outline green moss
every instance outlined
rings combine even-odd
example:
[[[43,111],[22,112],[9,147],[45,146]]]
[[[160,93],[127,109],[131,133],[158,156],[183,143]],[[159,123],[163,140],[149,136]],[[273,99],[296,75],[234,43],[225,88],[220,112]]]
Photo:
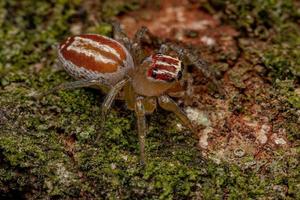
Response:
[[[280,93],[286,97],[287,102],[291,104],[291,106],[297,109],[300,109],[300,95],[295,91],[295,87],[294,82],[295,81],[289,80],[282,81],[278,80],[277,79],[276,84]]]
[[[300,77],[300,51],[298,47],[296,46],[300,44],[300,41],[298,42],[294,41],[291,43],[282,44],[276,45],[271,45],[264,53],[262,60],[265,66],[269,69],[270,69],[270,74],[268,74],[276,79],[284,80],[285,79],[295,79],[296,76]],[[300,39],[300,30],[298,35],[299,41]]]
[[[6,19],[0,21],[2,25],[0,32],[0,41],[1,45],[0,50],[0,69],[13,67],[24,68],[28,67],[31,64],[49,60],[53,65],[53,59],[48,60],[53,56],[53,51],[49,51],[62,35],[68,31],[68,21],[75,13],[74,9],[78,3],[70,3],[66,1],[60,1],[56,3],[49,1],[34,1],[26,0],[24,1],[1,1],[0,8],[2,15],[2,19]]]
[[[132,10],[138,9],[140,6],[140,4],[141,2],[137,0],[124,0],[126,1],[120,0],[105,0],[103,1],[102,10],[102,17],[105,19],[118,15],[120,13]]]
[[[282,125],[287,131],[289,139],[296,144],[299,144],[300,135],[299,116],[299,111],[300,99],[300,95],[295,91],[294,82],[293,80],[287,80],[283,81],[277,80],[276,83],[276,90],[278,91],[280,99],[286,104],[286,110],[283,115],[285,117],[285,121],[283,125]]]
[[[253,36],[266,39],[270,36],[270,28],[277,30],[280,30],[287,22],[292,21],[296,21],[300,18],[300,13],[296,6],[296,2],[292,0],[259,0],[251,1],[229,0],[225,1],[221,0],[209,0],[209,8],[213,9],[218,10],[222,13],[222,19],[225,21],[229,21],[233,24],[237,26],[243,33]]]
[[[105,23],[101,23],[101,24],[95,26],[91,26],[90,28],[85,31],[88,33],[95,33],[103,35],[109,35],[112,31],[112,26],[109,24]]]
[[[289,79],[294,79],[300,76],[300,51],[298,47],[300,43],[300,30],[297,22],[300,18],[300,13],[299,4],[292,0],[272,0],[242,1],[230,0],[226,1],[213,0],[209,1],[210,7],[215,9],[215,12],[220,11],[222,14],[222,19],[227,23],[232,23],[240,30],[243,36],[252,37],[256,39],[260,39],[259,43],[268,39],[264,46],[255,47],[255,45],[247,49],[243,49],[243,40],[238,41],[245,55],[249,54],[249,50],[258,54],[253,59],[259,59],[262,63],[266,68],[270,70],[269,74],[274,80],[278,79],[282,80]]]

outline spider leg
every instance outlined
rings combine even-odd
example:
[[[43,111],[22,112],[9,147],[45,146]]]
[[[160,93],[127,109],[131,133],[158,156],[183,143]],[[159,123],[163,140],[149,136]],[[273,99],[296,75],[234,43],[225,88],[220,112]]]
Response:
[[[161,44],[160,49],[159,48],[158,53],[163,54],[167,54],[168,50],[169,52],[169,47],[165,44]]]
[[[100,131],[102,131],[104,127],[105,122],[107,114],[115,98],[122,88],[128,83],[129,79],[123,79],[123,80],[119,82],[111,88],[111,89],[107,94],[102,104],[101,108],[100,125]],[[100,136],[99,134],[96,139],[96,141],[98,141]]]
[[[170,43],[166,45],[174,51],[179,55],[179,59],[183,61],[186,60],[193,65],[200,71],[204,74],[204,76],[210,79],[216,87],[219,93],[223,96],[227,96],[226,92],[223,88],[221,83],[216,78],[216,72],[211,69],[206,61],[200,58],[199,57],[197,53],[191,50],[185,48],[177,44],[171,43]]]
[[[119,22],[115,20],[110,21],[108,22],[112,25],[113,31],[113,38],[120,42],[121,42],[130,52],[132,48],[130,39],[128,37],[124,31],[123,31]]]
[[[132,86],[132,84],[126,84],[124,87],[124,100],[126,103],[127,108],[133,111],[135,110],[135,103],[136,95]]]
[[[106,92],[111,86],[108,85],[103,83],[98,80],[76,80],[78,81],[63,83],[53,88],[46,92],[39,94],[35,96],[36,99],[40,99],[45,96],[50,95],[48,94],[54,93],[60,90],[68,90],[85,87],[90,87],[95,86],[99,88],[104,92]]]
[[[160,45],[162,42],[160,38],[152,34],[148,28],[144,26],[142,26],[136,33],[133,40],[134,43],[141,43],[142,41],[148,43],[146,44],[151,44],[156,47]]]
[[[196,131],[193,125],[189,119],[186,115],[178,106],[171,98],[166,95],[161,95],[163,96],[158,97],[158,102],[160,106],[161,107],[166,110],[169,111],[174,112],[179,119],[180,119],[184,126],[185,126],[190,129],[193,133],[196,133]]]
[[[138,30],[135,34],[133,41],[134,43],[138,43],[140,44],[142,40],[147,39],[146,36],[147,36],[148,38],[150,33],[148,28],[144,26],[142,26],[142,27],[138,29]]]
[[[134,38],[133,39],[132,54],[135,57],[134,62],[135,60],[135,65],[137,66],[142,62],[145,57],[145,53],[142,47],[142,41],[145,40],[149,40],[149,35],[150,33],[147,27],[142,26],[135,34]]]
[[[145,146],[146,128],[146,122],[145,113],[146,115],[145,109],[143,103],[143,99],[142,97],[138,97],[136,100],[135,107],[135,112],[137,119],[138,132],[140,151],[140,155],[141,163],[143,166],[146,162],[145,153]]]

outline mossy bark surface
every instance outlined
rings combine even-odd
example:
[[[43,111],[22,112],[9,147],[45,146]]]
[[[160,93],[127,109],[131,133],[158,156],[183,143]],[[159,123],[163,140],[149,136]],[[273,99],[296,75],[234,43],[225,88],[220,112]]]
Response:
[[[299,151],[300,125],[300,6],[297,0],[270,0],[241,1],[236,0],[154,1],[117,0],[109,1],[51,0],[45,1],[19,0],[1,0],[0,6],[0,198],[7,199],[300,199]],[[222,99],[206,78],[194,69],[190,69],[189,97],[175,99],[201,127],[196,137],[181,125],[174,115],[159,109],[149,117],[146,150],[148,162],[145,167],[139,166],[139,147],[134,113],[127,110],[123,101],[116,101],[107,119],[104,130],[100,133],[98,129],[101,102],[105,96],[99,91],[87,88],[58,92],[37,100],[32,97],[64,82],[73,80],[57,63],[56,48],[59,42],[69,35],[84,33],[111,34],[111,26],[103,21],[117,17],[127,28],[134,24],[133,32],[137,25],[147,25],[154,35],[162,39],[179,40],[202,52],[202,58],[209,61],[218,74],[229,96]],[[206,18],[206,22],[196,26],[186,23],[186,27],[173,23],[174,17],[167,14],[182,12],[182,16]],[[165,32],[159,23],[170,23],[172,30]],[[149,19],[156,12],[166,18]],[[97,143],[93,140],[99,133],[101,138]]]

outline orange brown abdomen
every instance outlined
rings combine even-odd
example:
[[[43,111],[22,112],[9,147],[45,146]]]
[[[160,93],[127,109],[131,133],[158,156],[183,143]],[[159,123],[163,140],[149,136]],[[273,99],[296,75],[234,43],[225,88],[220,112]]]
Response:
[[[76,79],[83,80],[99,80],[106,83],[113,85],[122,80],[129,70],[134,67],[133,60],[131,56],[123,45],[116,41],[107,37],[99,35],[93,34],[81,34],[83,35],[72,36],[68,38],[60,44],[58,51],[59,59],[62,63],[66,71]]]

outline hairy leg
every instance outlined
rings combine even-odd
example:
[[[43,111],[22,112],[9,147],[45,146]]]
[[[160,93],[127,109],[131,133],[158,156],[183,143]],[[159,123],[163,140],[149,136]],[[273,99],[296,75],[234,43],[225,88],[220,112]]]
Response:
[[[179,119],[180,119],[184,126],[185,126],[191,130],[194,134],[196,132],[194,127],[190,120],[189,119],[186,115],[178,106],[171,98],[166,95],[161,95],[163,96],[158,97],[158,102],[160,106],[161,107],[166,110],[169,111],[174,112]]]
[[[157,107],[157,102],[156,97],[146,97],[143,99],[143,103],[146,114],[152,114]]]
[[[159,49],[158,53],[163,54],[167,54],[169,50],[169,47],[167,45],[163,44],[159,47],[161,48]]]
[[[204,60],[199,57],[197,52],[194,51],[190,49],[184,48],[183,46],[173,43],[169,43],[165,45],[169,47],[168,48],[174,51],[179,55],[179,59],[186,62],[191,64],[195,66],[197,69],[203,73],[205,77],[209,78],[213,83],[214,84],[221,95],[226,96],[226,92],[223,88],[221,83],[216,78],[216,72],[210,68],[208,63]]]
[[[143,164],[143,166],[146,162],[145,153],[145,144],[146,130],[146,126],[145,109],[143,103],[143,98],[141,97],[136,98],[135,111],[137,119],[138,133],[140,150],[140,154],[141,164]]]
[[[113,29],[113,38],[122,43],[127,49],[127,50],[131,51],[132,47],[130,39],[128,37],[124,31],[123,31],[119,22],[115,20],[111,21],[108,22],[112,25]]]
[[[135,109],[135,105],[136,95],[133,88],[131,84],[126,84],[124,87],[124,100],[126,103],[127,108],[130,110],[134,111]]]
[[[135,34],[133,41],[135,43],[136,43],[140,44],[142,40],[146,39],[146,37],[149,37],[149,29],[147,27],[143,26],[140,28],[139,28]]]
[[[144,51],[142,47],[142,41],[145,40],[149,39],[148,36],[149,36],[149,32],[148,28],[147,28],[143,26],[136,32],[134,37],[133,39],[133,43],[132,50],[131,52],[134,57],[135,65],[137,66],[142,62],[145,57],[145,55]]]
[[[102,104],[101,108],[100,125],[100,131],[102,131],[104,126],[107,114],[115,98],[120,91],[126,84],[130,80],[126,79],[123,79],[123,80],[119,82],[111,88],[111,89],[107,94]],[[99,139],[100,135],[98,135],[96,141]]]

